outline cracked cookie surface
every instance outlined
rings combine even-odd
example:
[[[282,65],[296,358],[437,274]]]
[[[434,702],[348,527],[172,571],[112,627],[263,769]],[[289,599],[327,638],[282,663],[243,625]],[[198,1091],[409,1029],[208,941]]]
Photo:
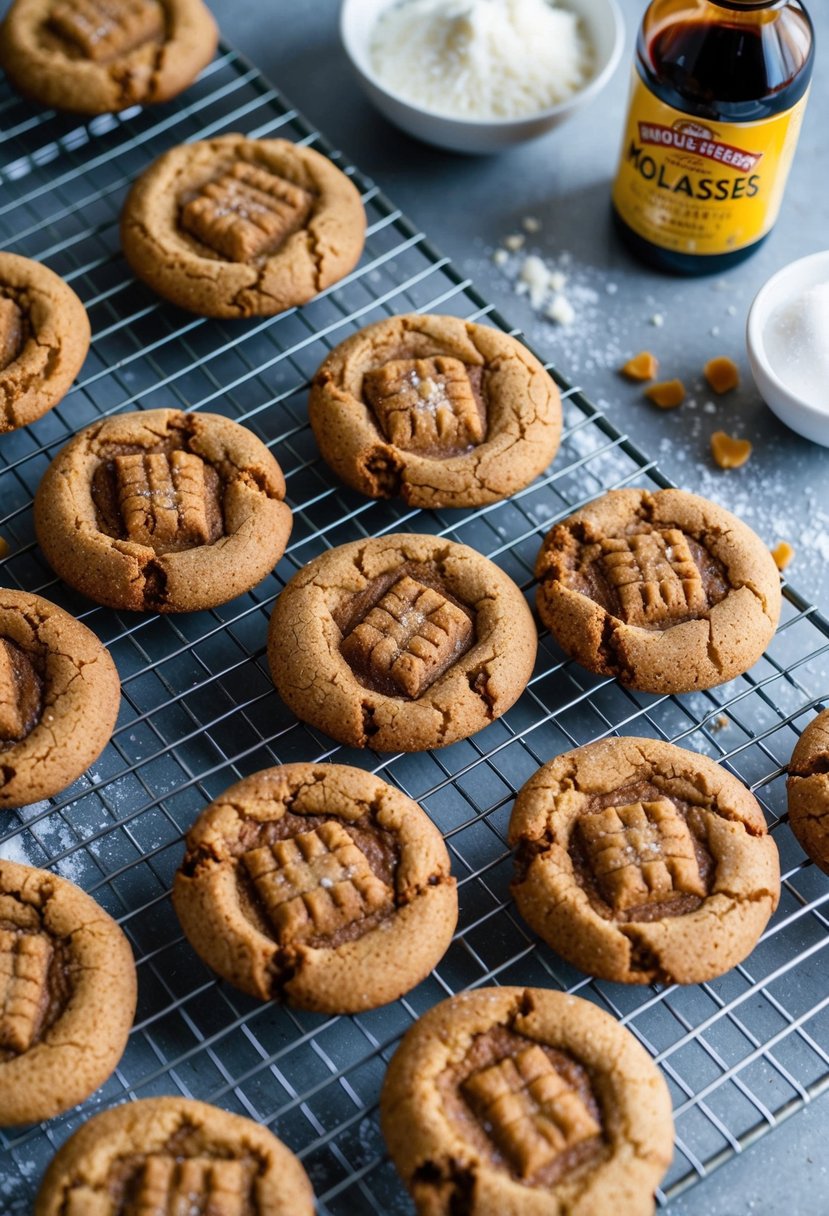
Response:
[[[268,574],[283,554],[291,528],[291,511],[284,501],[285,483],[279,465],[262,442],[246,428],[221,416],[161,409],[118,415],[87,427],[64,447],[46,471],[35,497],[35,527],[41,547],[53,568],[65,581],[94,600],[109,607],[139,611],[182,612],[215,607],[252,588]]]
[[[84,306],[73,290],[55,273],[40,263],[17,255],[0,252],[0,433],[11,431],[35,421],[59,403],[69,390],[86,357],[90,340],[90,326]]]
[[[266,1128],[249,1119],[199,1101],[178,1097],[160,1097],[127,1102],[89,1118],[62,1146],[46,1172],[35,1203],[34,1216],[164,1216],[203,1213],[210,1216],[313,1216],[314,1202],[310,1181],[297,1157]]]
[[[279,694],[298,717],[345,744],[383,751],[419,751],[444,746],[475,733],[505,713],[521,695],[532,673],[537,643],[535,624],[519,588],[497,566],[471,548],[430,535],[398,534],[342,545],[313,560],[291,580],[276,601],[270,627],[268,652],[271,672]]]
[[[0,588],[0,809],[19,807],[55,795],[70,785],[98,758],[112,736],[120,704],[120,680],[109,653],[94,633],[64,610],[39,596]]]
[[[219,35],[212,15],[202,0],[15,0],[0,28],[0,63],[19,92],[49,107],[90,115],[119,111],[134,105],[146,105],[165,101],[185,90],[212,59]]]
[[[559,390],[539,362],[519,341],[497,330],[449,316],[411,315],[388,318],[364,329],[339,345],[325,360],[314,379],[309,400],[309,419],[324,460],[347,485],[373,498],[403,497],[410,505],[422,507],[462,507],[495,502],[521,490],[550,464],[558,448],[562,426]]]
[[[50,1118],[84,1100],[107,1079],[123,1054],[136,1005],[136,975],[131,949],[122,931],[95,901],[73,883],[39,869],[0,859],[0,1126],[17,1125]]]
[[[281,139],[257,140],[234,134],[178,146],[163,154],[137,179],[128,196],[120,219],[123,250],[135,274],[172,303],[201,315],[224,317],[270,316],[307,302],[351,271],[361,256],[365,233],[365,216],[360,195],[349,179],[325,155]]]
[[[536,561],[537,605],[540,617],[564,651],[597,674],[614,676],[629,687],[653,693],[682,693],[713,687],[746,672],[760,657],[773,636],[781,610],[780,577],[773,560],[760,538],[746,525],[717,504],[683,491],[626,489],[609,492],[550,529]]]
[[[226,980],[259,999],[281,999],[295,1006],[330,1013],[352,1013],[396,1000],[426,977],[447,950],[458,918],[456,885],[441,835],[417,804],[375,776],[344,765],[292,764],[259,772],[232,787],[203,812],[187,835],[185,858],[175,878],[172,899],[184,931],[197,953]]]
[[[743,784],[710,759],[670,744],[648,739],[614,737],[563,754],[541,768],[519,791],[510,821],[509,842],[516,851],[516,875],[511,888],[519,910],[534,930],[566,960],[598,978],[628,983],[699,983],[723,974],[743,960],[755,946],[780,898],[779,858],[759,804]]]
[[[829,874],[829,710],[824,710],[806,726],[795,748],[790,762],[787,786],[789,823],[802,848],[823,872]]]
[[[409,1029],[391,1060],[381,1095],[381,1125],[388,1149],[422,1216],[448,1216],[459,1211],[474,1216],[604,1216],[615,1210],[627,1216],[649,1216],[654,1210],[653,1193],[671,1160],[673,1135],[670,1096],[660,1072],[632,1034],[591,1003],[550,989],[481,988],[444,1001],[427,1012]]]

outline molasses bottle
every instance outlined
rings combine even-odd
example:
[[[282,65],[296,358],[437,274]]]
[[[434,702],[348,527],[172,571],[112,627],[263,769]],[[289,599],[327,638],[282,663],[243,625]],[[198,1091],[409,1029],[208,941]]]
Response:
[[[616,223],[632,251],[658,268],[683,274],[721,272],[751,255],[768,236],[777,218],[803,118],[814,61],[814,31],[801,0],[651,0],[638,36],[632,95],[613,198]]]

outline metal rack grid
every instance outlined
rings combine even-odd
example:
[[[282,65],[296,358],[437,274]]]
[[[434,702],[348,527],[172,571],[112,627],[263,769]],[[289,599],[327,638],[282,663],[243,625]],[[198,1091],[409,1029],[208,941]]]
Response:
[[[225,48],[183,99],[163,107],[82,121],[31,107],[0,86],[0,247],[43,260],[70,282],[88,307],[94,335],[92,351],[76,386],[61,405],[32,427],[0,439],[0,534],[10,546],[0,582],[48,595],[90,625],[110,647],[123,680],[123,704],[114,739],[91,771],[57,799],[0,815],[0,854],[44,866],[78,882],[119,919],[134,948],[139,971],[139,1010],[126,1053],[112,1079],[81,1108],[43,1126],[0,1132],[0,1207],[11,1214],[28,1211],[40,1174],[57,1145],[90,1114],[123,1098],[175,1092],[216,1102],[271,1126],[303,1158],[324,1213],[409,1212],[410,1204],[382,1148],[376,1102],[386,1063],[400,1035],[420,1012],[450,993],[487,983],[540,984],[575,991],[620,1018],[658,1060],[673,1091],[677,1154],[659,1197],[662,1204],[821,1092],[829,1081],[829,1004],[824,977],[829,884],[802,855],[784,823],[784,770],[798,732],[820,704],[829,660],[829,623],[788,587],[779,634],[752,673],[722,688],[681,698],[634,694],[567,661],[545,633],[530,688],[509,713],[474,738],[433,754],[391,756],[347,751],[292,718],[271,687],[264,655],[267,620],[275,595],[297,569],[329,546],[398,529],[442,533],[488,554],[531,595],[532,565],[541,537],[552,522],[612,486],[669,484],[654,465],[562,378],[566,423],[562,448],[550,472],[505,503],[463,512],[423,512],[366,500],[341,488],[318,459],[304,410],[309,377],[330,348],[365,323],[402,310],[442,311],[511,328],[372,184],[332,152],[362,192],[369,223],[365,256],[351,276],[304,308],[272,319],[223,323],[182,314],[133,281],[119,252],[117,221],[126,186],[154,157],[175,143],[231,130],[286,137],[330,152],[319,135],[232,49]],[[279,762],[333,758],[377,771],[422,803],[445,834],[459,881],[461,919],[455,940],[435,973],[403,1001],[358,1017],[327,1018],[251,1001],[213,977],[183,941],[168,897],[184,831],[205,803],[242,776]],[[751,958],[723,978],[693,988],[623,987],[586,978],[532,938],[510,904],[506,826],[514,793],[538,766],[562,750],[619,731],[670,740],[713,756],[747,783],[762,801],[781,853],[784,877],[781,907]],[[119,410],[171,405],[220,412],[245,423],[273,448],[286,474],[295,525],[288,551],[272,576],[253,591],[216,611],[166,618],[120,614],[93,607],[54,579],[33,542],[30,501],[44,468],[67,438],[93,419]]]

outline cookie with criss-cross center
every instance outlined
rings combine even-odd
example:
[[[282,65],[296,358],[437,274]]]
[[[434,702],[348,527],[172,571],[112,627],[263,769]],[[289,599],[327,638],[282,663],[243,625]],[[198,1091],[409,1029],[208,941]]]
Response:
[[[90,327],[85,308],[76,294],[58,275],[40,263],[14,254],[0,252],[0,433],[14,430],[37,420],[63,399],[84,362],[90,343]]]
[[[69,584],[105,606],[139,611],[182,612],[215,607],[250,589],[270,573],[284,551],[291,528],[291,511],[284,501],[285,483],[280,467],[265,445],[248,429],[219,415],[160,409],[114,416],[85,428],[62,449],[44,474],[35,498],[35,527],[40,545],[53,568]]]
[[[19,807],[55,795],[70,785],[97,759],[111,738],[120,706],[120,679],[110,654],[93,632],[65,611],[40,596],[0,588],[0,809]]]
[[[780,574],[766,546],[748,526],[714,502],[680,490],[623,489],[607,493],[552,528],[546,536],[536,562],[538,613],[560,647],[594,673],[615,676],[626,686],[653,693],[681,693],[713,687],[744,673],[759,659],[774,634],[781,610]]]
[[[758,802],[739,780],[708,758],[662,741],[615,737],[565,753],[541,768],[519,792],[510,821],[509,842],[516,851],[516,871],[512,889],[519,911],[535,931],[568,962],[600,978],[629,983],[699,983],[719,976],[745,959],[756,944],[778,902],[780,893],[779,857]]]
[[[829,710],[824,710],[806,726],[795,748],[790,762],[787,786],[789,822],[794,833],[805,852],[825,873],[829,874]]]
[[[73,112],[92,115],[166,101],[186,89],[214,56],[218,35],[216,24],[203,0],[14,0],[0,29],[0,65],[21,93],[44,105]]]
[[[522,490],[554,459],[562,429],[559,389],[535,357],[517,339],[492,328],[448,316],[410,315],[384,319],[347,338],[326,359],[314,378],[309,401],[309,418],[324,460],[348,485],[376,499],[401,495],[410,505],[424,507],[461,507],[494,502]]]
[[[172,888],[175,908],[188,939],[203,959],[231,983],[259,999],[282,999],[294,1006],[332,1013],[356,1012],[394,1001],[421,981],[441,959],[451,940],[458,914],[456,886],[441,835],[417,804],[369,772],[341,765],[292,764],[258,773],[235,785],[205,810],[188,833],[185,857]]]
[[[135,274],[168,300],[200,315],[223,317],[270,316],[307,302],[352,271],[362,253],[366,219],[358,190],[326,155],[282,139],[251,139],[233,134],[177,146],[162,154],[137,180],[126,199],[120,222],[123,250]]]
[[[74,884],[49,872],[0,859],[0,1126],[23,1124],[50,1118],[84,1100],[107,1079],[123,1054],[136,1005],[136,972],[131,949],[123,932],[95,901]]]
[[[632,1034],[592,1003],[560,992],[534,988],[501,987],[466,992],[432,1008],[407,1031],[389,1066],[381,1096],[381,1125],[390,1154],[412,1195],[419,1216],[603,1216],[652,1216],[655,1190],[671,1160],[673,1135],[670,1095],[658,1068]]]
[[[314,1202],[310,1182],[298,1158],[263,1125],[203,1102],[176,1096],[149,1098],[122,1104],[91,1117],[66,1141],[51,1162],[38,1193],[33,1216],[253,1216],[313,1216]]]
[[[268,649],[271,672],[280,695],[297,716],[347,745],[385,750],[417,751],[447,745],[477,732],[505,713],[521,695],[532,673],[537,643],[536,627],[520,589],[493,563],[469,547],[428,535],[396,534],[347,544],[322,554],[294,576],[277,600],[271,620]]]

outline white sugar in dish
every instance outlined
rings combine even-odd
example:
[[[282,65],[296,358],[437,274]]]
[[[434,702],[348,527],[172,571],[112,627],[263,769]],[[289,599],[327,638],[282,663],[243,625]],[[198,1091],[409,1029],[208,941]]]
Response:
[[[509,119],[535,114],[570,98],[590,81],[594,66],[593,49],[578,17],[550,0],[401,0],[381,13],[374,28],[371,45],[371,63],[380,81],[406,100],[441,114],[469,119]]]
[[[807,404],[829,414],[829,281],[815,285],[778,305],[770,315],[763,332],[763,341],[767,358],[774,371],[786,388]]]

